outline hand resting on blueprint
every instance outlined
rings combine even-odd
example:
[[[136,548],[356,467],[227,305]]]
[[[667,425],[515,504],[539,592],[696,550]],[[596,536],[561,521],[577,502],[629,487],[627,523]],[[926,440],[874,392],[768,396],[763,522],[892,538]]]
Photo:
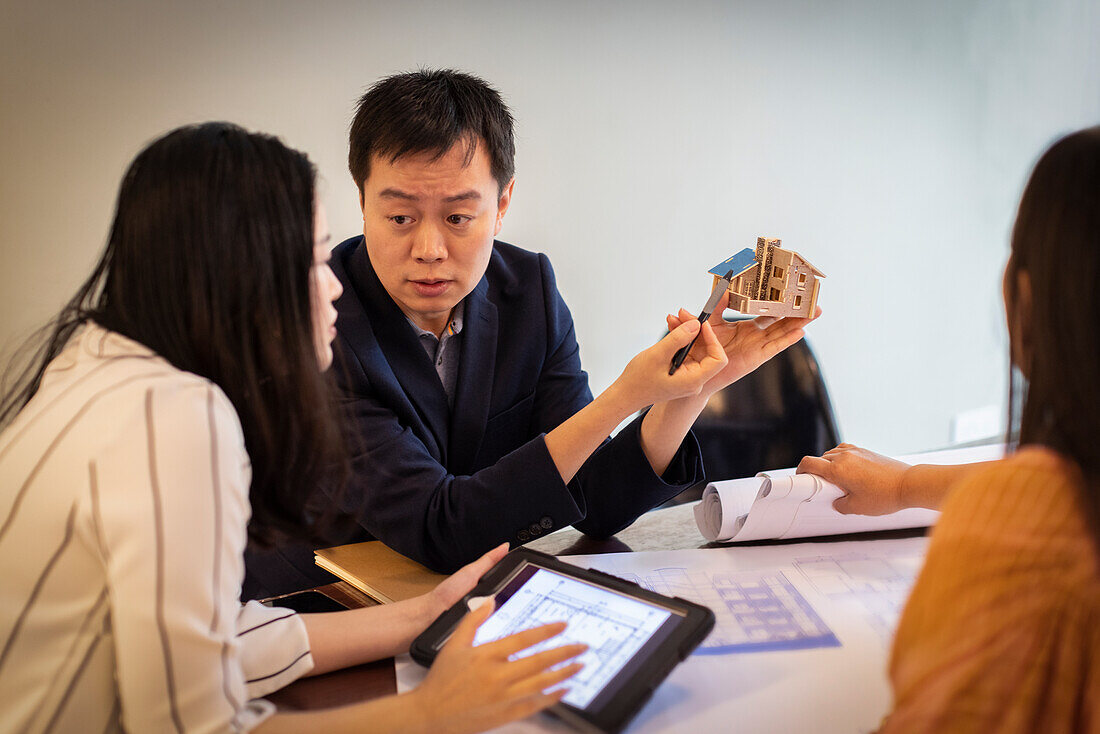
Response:
[[[841,513],[878,516],[892,513],[911,506],[903,499],[902,486],[908,464],[847,443],[842,443],[836,447],[824,453],[822,457],[806,456],[800,462],[795,473],[816,475],[838,486],[845,494],[833,502],[834,509]]]
[[[953,449],[889,458],[849,444],[842,444],[821,457],[805,457],[797,468],[769,470],[752,477],[709,483],[694,511],[700,531],[708,540],[722,542],[809,537],[910,528],[928,527],[936,523],[937,509],[952,486],[989,461],[1003,458],[1005,447],[1000,444]]]
[[[846,494],[833,502],[834,509],[839,513],[878,516],[890,514],[909,508],[939,509],[952,487],[973,472],[989,463],[985,461],[946,465],[917,463],[912,465],[848,443],[842,443],[819,457],[807,456],[802,459],[797,468],[797,473],[816,475],[836,486]],[[973,450],[979,455],[989,452],[979,448]]]

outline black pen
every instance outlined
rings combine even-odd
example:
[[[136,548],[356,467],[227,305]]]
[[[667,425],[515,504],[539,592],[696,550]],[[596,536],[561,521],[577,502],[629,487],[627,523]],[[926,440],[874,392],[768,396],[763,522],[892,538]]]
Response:
[[[683,363],[702,330],[702,324],[707,321],[720,300],[724,292],[729,288],[733,274],[733,270],[729,270],[715,285],[710,296],[698,318],[700,328],[689,344],[677,351],[672,360],[668,374],[672,376]]]

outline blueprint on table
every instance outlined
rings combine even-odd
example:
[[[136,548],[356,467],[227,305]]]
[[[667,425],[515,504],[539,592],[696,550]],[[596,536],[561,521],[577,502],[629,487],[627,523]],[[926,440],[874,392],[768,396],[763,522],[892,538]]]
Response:
[[[846,618],[857,614],[865,630],[873,632],[885,652],[888,647],[902,607],[922,562],[926,537],[870,543],[851,542],[748,548],[709,549],[571,557],[566,560],[625,578],[657,592],[688,599],[709,607],[716,613],[716,628],[695,653],[704,655],[841,647],[844,639],[830,624],[825,609],[834,614],[842,608]],[[819,552],[805,553],[808,547]]]
[[[726,573],[690,572],[684,567],[664,567],[644,575],[626,574],[622,577],[659,593],[680,597],[701,603],[713,610],[716,616],[716,628],[697,649],[695,654],[714,654],[776,650],[791,650],[839,646],[839,640],[782,571]]]
[[[795,588],[801,603],[785,598],[783,607],[794,616],[803,601],[841,644],[832,646],[789,647],[743,654],[705,654],[689,656],[656,691],[652,699],[629,726],[626,734],[679,734],[685,731],[727,731],[760,732],[812,731],[816,734],[856,734],[877,728],[891,701],[885,671],[896,618],[922,561],[928,538],[908,538],[594,555],[563,558],[578,565],[645,582],[658,590],[689,597],[712,589],[709,607],[729,607],[715,602],[722,590],[743,589],[755,579],[771,589]],[[493,731],[502,734],[560,734],[568,727],[546,717],[535,717]],[[397,666],[398,691],[407,691],[424,678],[425,670],[409,660]],[[713,644],[745,634],[745,628],[730,630],[732,616],[719,612]],[[803,642],[815,636],[808,623],[801,632]]]
[[[845,554],[823,554],[795,558],[793,564],[803,578],[823,597],[856,605],[867,623],[887,644],[896,628],[900,614],[924,557],[920,552],[890,555],[853,552]]]

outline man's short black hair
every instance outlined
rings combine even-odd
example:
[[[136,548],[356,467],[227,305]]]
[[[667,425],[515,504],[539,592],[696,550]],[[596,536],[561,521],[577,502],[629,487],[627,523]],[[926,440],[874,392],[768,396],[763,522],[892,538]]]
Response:
[[[515,152],[512,116],[499,93],[480,78],[451,69],[435,70],[424,69],[380,79],[360,98],[349,134],[349,169],[362,195],[373,155],[388,156],[392,162],[407,154],[432,153],[441,158],[459,141],[466,143],[466,165],[472,159],[479,144],[485,144],[493,175],[502,191],[513,177]]]

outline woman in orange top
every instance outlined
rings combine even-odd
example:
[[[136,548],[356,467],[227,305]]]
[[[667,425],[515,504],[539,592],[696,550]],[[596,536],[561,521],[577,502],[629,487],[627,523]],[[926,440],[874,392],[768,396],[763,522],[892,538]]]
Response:
[[[932,535],[927,560],[901,618],[889,670],[896,700],[881,729],[885,732],[1057,732],[1100,731],[1100,126],[1064,137],[1041,157],[1025,190],[1015,225],[1003,286],[1013,362],[1020,375],[1009,401],[1022,389],[1019,450],[1003,461],[954,467],[906,465],[845,443],[821,457],[806,457],[799,468],[837,483],[849,494],[835,503],[842,513],[884,514],[915,505],[944,511]]]

